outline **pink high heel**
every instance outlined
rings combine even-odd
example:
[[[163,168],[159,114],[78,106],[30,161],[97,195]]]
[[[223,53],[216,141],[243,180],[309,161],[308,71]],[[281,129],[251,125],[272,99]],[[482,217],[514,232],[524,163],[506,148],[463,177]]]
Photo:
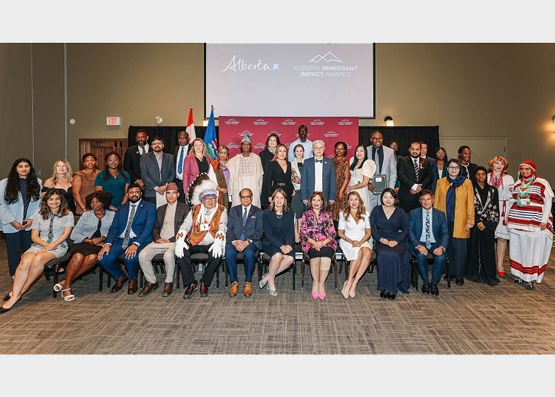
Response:
[[[317,300],[319,298],[319,294],[318,293],[313,291],[312,293],[311,291],[311,297],[312,295],[313,299]]]
[[[326,293],[324,292],[319,294],[318,293],[318,297],[322,300],[324,300],[326,297]]]

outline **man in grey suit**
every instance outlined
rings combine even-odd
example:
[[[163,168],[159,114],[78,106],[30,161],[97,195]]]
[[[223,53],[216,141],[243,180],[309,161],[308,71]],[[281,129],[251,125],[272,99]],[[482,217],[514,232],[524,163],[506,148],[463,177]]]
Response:
[[[368,146],[367,150],[368,158],[373,160],[376,164],[376,172],[374,176],[385,175],[387,176],[387,185],[394,190],[397,178],[397,166],[394,151],[388,147],[383,145],[383,136],[381,132],[376,130],[371,133],[371,139],[372,145]],[[368,189],[370,190],[370,207],[369,212],[378,205],[381,205],[380,196],[381,192],[377,192],[373,184],[374,179],[371,179],[368,185]]]
[[[301,175],[301,199],[305,205],[308,205],[308,201],[311,194],[316,191],[322,191],[324,196],[328,201],[328,205],[333,204],[336,199],[336,175],[333,160],[324,157],[325,147],[325,143],[321,140],[315,140],[313,143],[313,149],[314,157],[305,160]]]
[[[163,152],[164,144],[163,139],[159,137],[155,137],[151,142],[151,147],[152,151],[143,155],[140,162],[141,176],[145,186],[144,199],[152,203],[156,204],[157,193],[162,197],[164,197],[167,184],[174,181],[175,177],[175,165],[174,156]]]
[[[249,188],[244,188],[239,193],[241,204],[231,208],[229,214],[226,237],[225,259],[229,274],[231,283],[228,293],[232,297],[236,295],[239,286],[237,274],[237,267],[236,258],[239,253],[243,253],[243,258],[245,274],[244,295],[249,298],[253,293],[252,284],[252,276],[255,266],[255,255],[257,250],[261,249],[261,240],[263,233],[262,210],[252,204],[253,194]]]

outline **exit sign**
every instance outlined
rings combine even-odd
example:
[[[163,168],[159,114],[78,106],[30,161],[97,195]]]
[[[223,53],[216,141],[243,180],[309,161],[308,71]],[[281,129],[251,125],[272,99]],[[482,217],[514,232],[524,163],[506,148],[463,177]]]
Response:
[[[120,125],[120,117],[107,117],[107,125]]]

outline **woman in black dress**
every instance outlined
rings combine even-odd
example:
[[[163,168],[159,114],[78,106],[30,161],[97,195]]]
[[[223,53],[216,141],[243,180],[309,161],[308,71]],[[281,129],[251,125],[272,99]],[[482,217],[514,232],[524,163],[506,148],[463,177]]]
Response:
[[[279,188],[283,189],[286,194],[288,207],[290,208],[291,206],[292,197],[295,193],[291,178],[292,172],[291,164],[287,159],[287,147],[284,145],[278,145],[275,155],[272,161],[270,161],[265,172],[264,177],[267,193],[268,200],[271,204],[271,198],[275,190]]]
[[[396,205],[398,200],[394,189],[386,188],[381,195],[382,206],[376,206],[372,211],[370,218],[371,229],[376,251],[379,270],[377,287],[381,292],[379,297],[394,300],[399,289],[402,293],[409,293],[408,288],[410,284],[409,273],[409,267],[410,255],[407,244],[408,242],[408,219],[404,211]]]
[[[465,273],[466,278],[475,282],[480,282],[494,286],[498,284],[499,280],[496,276],[495,237],[495,233],[499,220],[499,201],[497,188],[487,183],[487,170],[483,166],[478,166],[473,176],[472,181],[474,189],[475,225],[470,231],[470,237],[467,241],[467,251]]]
[[[262,277],[259,283],[259,288],[263,288],[268,284],[269,293],[273,296],[277,296],[277,290],[275,284],[275,277],[290,267],[294,261],[295,251],[293,250],[294,232],[294,212],[289,210],[286,199],[286,194],[283,189],[279,188],[274,191],[271,197],[271,202],[267,210],[263,211],[263,222],[264,234],[262,240],[262,250],[270,256],[269,272]]]
[[[271,133],[268,137],[265,144],[266,145],[265,149],[261,151],[259,155],[261,161],[263,172],[266,173],[267,167],[269,163],[273,160],[276,152],[277,147],[281,144],[279,136],[275,133]],[[263,177],[263,184],[261,190],[261,205],[264,210],[268,205],[268,195],[266,185],[266,181]]]
[[[50,188],[56,188],[60,190],[66,200],[69,210],[75,215],[76,209],[72,188],[73,172],[71,166],[67,160],[62,158],[56,161],[53,166],[53,175],[45,181],[41,191],[43,196]]]

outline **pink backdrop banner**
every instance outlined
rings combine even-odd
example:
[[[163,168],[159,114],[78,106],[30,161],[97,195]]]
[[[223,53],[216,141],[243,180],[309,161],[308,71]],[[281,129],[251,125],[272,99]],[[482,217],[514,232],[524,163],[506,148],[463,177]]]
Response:
[[[298,127],[304,123],[308,128],[308,139],[312,141],[319,139],[323,140],[326,145],[325,157],[334,157],[334,146],[337,141],[344,141],[348,146],[348,157],[352,157],[355,148],[358,143],[358,118],[351,117],[243,117],[219,116],[219,145],[226,145],[229,149],[229,159],[240,152],[240,143],[245,135],[249,135],[253,146],[253,152],[259,154],[265,147],[265,142],[271,133],[277,134],[280,138],[281,143],[289,147],[290,143],[298,139]]]

